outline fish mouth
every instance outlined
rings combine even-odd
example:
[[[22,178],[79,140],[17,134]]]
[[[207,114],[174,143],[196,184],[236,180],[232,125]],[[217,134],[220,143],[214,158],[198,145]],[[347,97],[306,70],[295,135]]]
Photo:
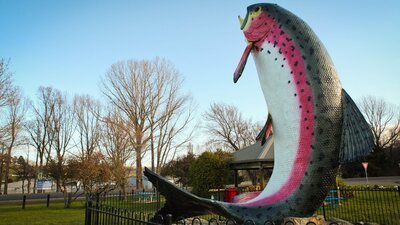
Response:
[[[251,51],[258,46],[261,41],[269,32],[270,28],[263,23],[258,22],[263,20],[259,20],[265,15],[264,8],[262,5],[253,5],[248,7],[246,15],[244,19],[242,17],[238,16],[239,21],[240,25],[240,29],[243,30],[245,36],[248,43],[244,51],[237,67],[234,73],[233,80],[235,84],[241,76],[243,72],[249,56]],[[257,21],[257,22],[253,22],[253,21]],[[262,17],[259,19],[257,18]]]

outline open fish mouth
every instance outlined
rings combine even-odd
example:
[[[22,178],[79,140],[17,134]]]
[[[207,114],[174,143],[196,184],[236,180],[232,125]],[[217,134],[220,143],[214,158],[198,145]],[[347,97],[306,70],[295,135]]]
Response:
[[[252,7],[247,9],[247,13],[245,18],[239,17],[240,28],[244,32],[246,39],[248,43],[244,51],[237,67],[234,73],[233,80],[235,84],[241,76],[243,72],[249,56],[251,51],[254,49],[258,49],[257,44],[270,32],[270,27],[266,26],[263,19],[266,15],[261,6]]]

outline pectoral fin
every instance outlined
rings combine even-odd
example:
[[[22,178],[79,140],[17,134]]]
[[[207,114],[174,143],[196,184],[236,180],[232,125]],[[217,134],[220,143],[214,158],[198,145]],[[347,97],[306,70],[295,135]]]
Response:
[[[347,163],[349,162],[365,160],[369,153],[372,152],[374,144],[374,140],[372,132],[369,125],[366,121],[364,117],[354,102],[344,89],[342,89],[343,118],[343,123],[341,141],[341,147],[340,151],[339,158],[340,163]]]
[[[269,113],[268,118],[263,128],[257,136],[256,139],[257,141],[261,141],[261,144],[264,145],[267,139],[271,133],[272,129],[272,118],[270,114]]]

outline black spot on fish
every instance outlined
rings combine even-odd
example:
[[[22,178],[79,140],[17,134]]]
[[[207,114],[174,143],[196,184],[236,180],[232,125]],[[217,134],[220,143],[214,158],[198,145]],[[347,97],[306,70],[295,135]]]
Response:
[[[311,101],[311,96],[308,96],[307,99],[307,101]]]
[[[282,41],[282,46],[286,47],[285,46],[287,45],[283,42]]]
[[[308,176],[308,172],[305,172],[305,176]]]
[[[288,82],[289,83],[291,83],[290,79]]]
[[[282,63],[281,67],[283,68],[284,66]]]
[[[310,83],[307,79],[306,84],[309,85],[310,85]]]
[[[287,19],[286,22],[287,26],[291,21],[290,19]]]
[[[301,89],[301,92],[304,92],[304,89]]]
[[[260,49],[261,53],[264,49],[262,48]]]
[[[309,163],[311,166],[313,163],[312,159]]]
[[[310,72],[312,68],[311,65],[307,65],[307,68]]]
[[[297,84],[300,84],[300,81],[297,81]]]
[[[302,108],[302,105],[299,105],[299,108]]]
[[[304,117],[304,121],[307,121],[309,119],[305,118]]]
[[[306,130],[309,130],[309,127],[307,125]]]
[[[304,186],[303,184],[300,184],[299,189],[302,190]]]
[[[285,32],[283,31],[281,31],[280,34],[281,35],[285,34]]]
[[[279,54],[282,54],[282,51],[280,47],[279,50]]]
[[[287,38],[285,39],[289,42],[293,40],[291,38]]]
[[[270,54],[271,54],[270,50],[268,50],[267,53]]]
[[[277,47],[275,46],[279,43],[276,41],[274,41],[274,46],[272,47]]]
[[[292,30],[295,31],[297,29],[296,26],[292,26]]]
[[[310,111],[308,110],[305,112],[310,113]]]
[[[314,132],[312,132],[311,135],[314,136]]]
[[[311,47],[309,50],[310,55],[313,55],[314,53],[314,49]]]
[[[295,48],[292,44],[291,49],[293,52],[295,49]]]
[[[300,46],[299,44],[300,48],[304,48],[304,46],[300,44]]]
[[[269,211],[273,208],[271,207],[269,207],[265,210]]]
[[[303,75],[303,72],[298,73],[301,75]]]
[[[277,61],[277,58],[275,58],[275,61]]]
[[[306,60],[306,57],[304,56],[301,57],[305,60]]]
[[[309,43],[310,39],[307,37],[305,40],[306,43]]]
[[[293,74],[293,71],[289,72],[292,74]]]
[[[310,145],[311,149],[314,149],[314,146],[312,145]]]
[[[294,95],[295,96],[297,96],[296,92]]]
[[[284,62],[286,59],[287,58],[283,58]]]
[[[298,61],[295,61],[294,66],[297,66],[298,65]]]
[[[324,146],[325,144],[325,146],[330,144],[331,140],[330,142],[330,139],[328,139],[324,141],[323,144]]]
[[[323,132],[323,130],[320,126],[317,130],[318,134],[320,134],[320,136]]]

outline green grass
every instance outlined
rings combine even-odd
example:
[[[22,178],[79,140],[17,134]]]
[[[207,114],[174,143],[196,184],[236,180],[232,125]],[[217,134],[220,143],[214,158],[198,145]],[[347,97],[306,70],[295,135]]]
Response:
[[[325,205],[325,215],[328,220],[331,216],[353,222],[373,222],[383,224],[400,224],[400,197],[397,191],[393,192],[371,191],[352,191],[352,196],[350,196],[344,200],[340,201],[340,205]],[[323,214],[322,209],[318,210],[318,214]]]
[[[50,202],[50,207],[46,209],[46,200],[35,201],[33,200],[27,200],[26,203],[25,209],[22,209],[22,201],[16,201],[0,202],[0,225],[80,225],[84,224],[85,204],[83,200],[78,200],[72,203],[71,208],[65,210],[62,200],[54,200]]]

